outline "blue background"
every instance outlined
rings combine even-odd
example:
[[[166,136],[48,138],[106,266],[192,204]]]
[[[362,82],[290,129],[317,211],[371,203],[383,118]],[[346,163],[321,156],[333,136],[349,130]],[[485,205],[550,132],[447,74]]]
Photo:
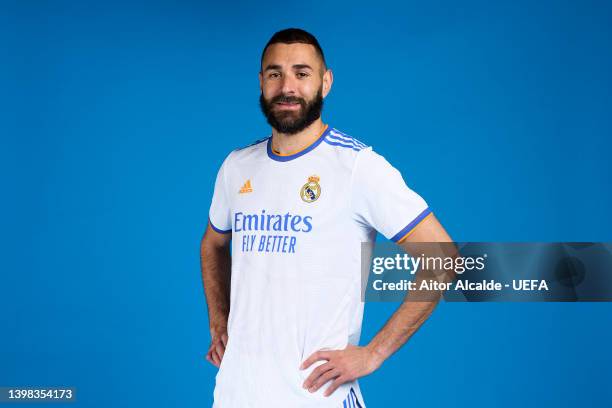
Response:
[[[2,181],[2,254],[0,290],[0,386],[76,385],[80,407],[166,406],[210,407],[216,369],[203,359],[209,343],[207,315],[199,269],[199,241],[204,230],[216,171],[227,152],[270,133],[257,105],[260,50],[274,31],[290,26],[301,26],[318,36],[336,79],[324,111],[324,121],[372,145],[403,173],[409,185],[425,197],[453,238],[460,241],[612,241],[610,138],[612,134],[612,7],[609,2],[583,1],[470,1],[313,3],[123,2],[4,1],[0,7],[2,146],[0,154]],[[439,407],[443,406],[556,407],[612,405],[612,305],[605,303],[460,304],[442,304],[414,337],[378,371],[360,381],[369,407]],[[369,341],[398,304],[367,304],[362,340]]]

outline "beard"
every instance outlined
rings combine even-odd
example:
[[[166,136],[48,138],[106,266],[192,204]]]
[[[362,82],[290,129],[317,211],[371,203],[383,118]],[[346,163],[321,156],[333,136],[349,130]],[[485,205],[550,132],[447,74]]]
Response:
[[[323,105],[322,88],[320,88],[315,96],[312,100],[308,101],[302,98],[291,96],[287,96],[282,94],[272,98],[271,100],[266,100],[262,93],[259,100],[261,109],[267,120],[268,124],[281,133],[288,134],[295,134],[300,132],[308,127],[321,116]],[[296,111],[274,111],[275,103],[296,103],[300,105],[300,109]]]

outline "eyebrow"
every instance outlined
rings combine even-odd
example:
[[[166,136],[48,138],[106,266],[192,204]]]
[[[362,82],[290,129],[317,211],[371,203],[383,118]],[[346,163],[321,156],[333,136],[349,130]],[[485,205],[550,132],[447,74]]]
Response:
[[[312,70],[312,67],[306,64],[296,64],[292,66],[294,67],[292,68],[297,69],[308,69]]]
[[[313,69],[310,65],[306,64],[295,64],[291,67],[295,70],[304,69],[308,69],[313,70]],[[282,68],[281,65],[275,64],[269,64],[264,70],[264,71],[275,70],[279,70]]]

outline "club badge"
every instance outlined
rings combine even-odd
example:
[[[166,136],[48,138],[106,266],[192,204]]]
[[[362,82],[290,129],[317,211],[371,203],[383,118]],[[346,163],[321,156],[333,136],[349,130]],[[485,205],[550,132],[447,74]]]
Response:
[[[302,200],[308,203],[314,202],[320,197],[321,191],[321,187],[319,184],[320,177],[313,175],[308,178],[308,182],[302,186],[300,192],[300,196]]]

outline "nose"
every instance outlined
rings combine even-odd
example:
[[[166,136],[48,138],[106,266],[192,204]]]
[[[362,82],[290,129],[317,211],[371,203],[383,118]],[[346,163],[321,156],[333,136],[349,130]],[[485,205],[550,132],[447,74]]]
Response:
[[[282,79],[281,90],[283,95],[295,95],[296,93],[296,78],[295,78],[291,75],[284,75]]]

